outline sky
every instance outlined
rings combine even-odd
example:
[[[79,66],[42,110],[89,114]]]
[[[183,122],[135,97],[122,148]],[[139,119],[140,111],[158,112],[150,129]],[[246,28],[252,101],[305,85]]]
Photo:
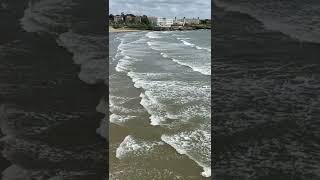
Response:
[[[130,13],[136,15],[141,15],[154,16],[172,18],[176,17],[181,18],[185,17],[188,18],[195,18],[199,17],[202,19],[207,19],[205,18],[211,19],[211,0],[109,0],[109,14],[119,14],[123,11],[125,14]]]

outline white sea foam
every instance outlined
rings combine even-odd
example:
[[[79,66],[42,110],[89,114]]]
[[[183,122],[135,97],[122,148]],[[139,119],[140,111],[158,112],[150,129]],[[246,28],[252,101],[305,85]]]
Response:
[[[110,105],[110,111],[114,113],[124,114],[137,113],[143,112],[143,109],[136,109],[136,108],[134,109],[128,108],[121,106],[114,105]]]
[[[186,46],[194,47],[199,50],[205,50],[209,52],[211,52],[211,49],[209,48],[201,47],[195,44],[189,42],[184,39],[186,38],[180,38],[180,41],[184,43],[182,44],[188,45]]]
[[[110,118],[110,122],[112,122],[112,123],[120,125],[134,118],[136,118],[136,116],[124,115],[111,114]]]
[[[203,168],[202,176],[209,177],[211,176],[211,137],[210,132],[209,130],[203,131],[205,130],[196,130],[192,132],[183,132],[178,134],[170,135],[162,135],[161,138],[162,140],[174,148],[175,148],[178,153],[186,155],[191,159],[195,161],[197,164]]]
[[[188,46],[195,47],[195,44],[188,42],[184,40],[181,40],[181,42],[184,42],[182,43]]]
[[[137,157],[141,156],[145,156],[148,152],[149,154],[155,146],[164,145],[164,143],[160,141],[146,141],[138,139],[137,139],[131,135],[128,135],[119,146],[116,151],[116,157],[120,159],[123,159],[129,156]]]
[[[121,72],[126,72],[131,71],[129,70],[133,67],[132,66],[134,63],[135,62],[134,59],[128,56],[126,56],[124,57],[118,61],[118,63],[116,67],[116,71]]]
[[[129,101],[133,99],[136,99],[136,97],[131,98],[127,97],[118,96],[110,95],[109,93],[109,103],[112,105],[121,105],[128,102]]]
[[[211,75],[211,61],[205,61],[202,63],[199,62],[198,59],[181,59],[181,57],[171,57],[168,53],[174,51],[177,52],[182,51],[183,47],[180,45],[176,43],[167,43],[154,41],[150,41],[146,43],[150,46],[151,49],[158,51],[160,51],[161,55],[165,58],[170,58],[175,62],[181,65],[186,66],[190,68],[194,71],[199,72],[202,74],[207,75]],[[185,45],[199,49],[199,48],[204,49],[186,41],[182,40],[181,40]],[[208,51],[209,51],[209,49],[205,49]],[[166,54],[165,52],[169,51]]]
[[[211,49],[210,48],[206,48],[198,46],[194,46],[198,49],[201,50],[208,50],[206,51],[211,52]]]
[[[162,52],[161,55],[165,58],[169,58],[169,56],[165,53]]]
[[[171,100],[175,100],[175,105],[181,104],[181,105],[196,101],[201,101],[210,102],[210,87],[195,83],[193,87],[191,82],[188,83],[179,81],[161,81],[162,76],[166,77],[168,76],[161,73],[139,73],[129,72],[128,74],[132,79],[136,88],[142,88],[146,91],[140,95],[141,99],[140,103],[147,111],[151,115],[150,117],[151,125],[161,125],[167,121],[165,120],[169,118],[176,119],[181,119],[187,121],[196,115],[199,117],[209,119],[210,109],[206,108],[210,106],[210,104],[205,105],[205,107],[198,105],[182,108],[184,109],[176,109],[176,111],[171,113],[167,112],[168,106],[164,103]]]
[[[150,115],[150,119],[151,123],[150,124],[154,126],[161,125],[161,123],[165,121],[165,117],[163,110],[164,109],[160,103],[159,103],[154,99],[147,96],[143,93],[141,93],[140,98],[141,96],[141,101],[140,103],[147,111],[151,116]]]
[[[207,64],[207,66],[199,66],[188,63],[186,61],[180,60],[174,58],[170,58],[170,56],[169,55],[165,53],[161,53],[161,55],[165,58],[169,58],[173,60],[175,62],[181,65],[189,67],[194,71],[200,72],[201,73],[205,75],[211,75],[211,68],[210,64]]]
[[[146,37],[147,37],[151,39],[159,39],[162,37],[158,34],[160,33],[154,32],[148,32],[147,34],[146,32]]]
[[[179,60],[174,58],[172,58],[173,61],[181,65],[186,66],[191,68],[195,71],[200,72],[202,74],[207,75],[211,75],[211,64],[209,63],[205,65],[196,64],[192,63],[189,63],[183,60]]]
[[[139,57],[144,57],[148,52],[145,51],[139,47],[141,43],[145,43],[143,38],[138,38],[140,39],[130,41],[125,43],[123,43],[127,40],[123,39],[122,39],[117,51],[116,58],[118,58],[119,59],[115,69],[119,72],[128,72],[132,70],[133,69],[133,65],[137,62],[140,61]]]

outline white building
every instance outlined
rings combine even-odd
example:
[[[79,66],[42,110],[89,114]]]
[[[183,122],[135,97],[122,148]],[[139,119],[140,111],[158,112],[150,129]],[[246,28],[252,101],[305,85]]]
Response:
[[[187,24],[190,25],[196,24],[194,25],[200,24],[200,20],[199,17],[197,18],[188,19],[184,17],[183,19],[176,19],[176,17],[174,23],[177,25],[183,25],[183,26]]]
[[[195,19],[197,18],[193,18],[191,19],[186,19],[183,21],[187,24],[200,24],[200,19],[199,18]]]
[[[174,20],[170,18],[167,18],[166,21],[166,25],[169,26],[173,25],[174,24]]]
[[[158,17],[157,20],[157,26],[164,27],[171,27],[172,23],[173,25],[174,20],[170,18]]]

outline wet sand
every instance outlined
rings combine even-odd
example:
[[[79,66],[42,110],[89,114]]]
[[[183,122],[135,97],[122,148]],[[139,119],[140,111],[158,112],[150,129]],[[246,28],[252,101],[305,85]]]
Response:
[[[138,32],[143,30],[134,29],[124,28],[122,28],[116,29],[111,26],[109,26],[109,32]]]

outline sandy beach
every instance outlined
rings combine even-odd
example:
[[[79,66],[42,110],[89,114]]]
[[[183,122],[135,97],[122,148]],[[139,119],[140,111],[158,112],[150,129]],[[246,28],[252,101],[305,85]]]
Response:
[[[123,28],[116,29],[111,26],[109,26],[109,32],[137,32],[142,30],[133,29]]]

